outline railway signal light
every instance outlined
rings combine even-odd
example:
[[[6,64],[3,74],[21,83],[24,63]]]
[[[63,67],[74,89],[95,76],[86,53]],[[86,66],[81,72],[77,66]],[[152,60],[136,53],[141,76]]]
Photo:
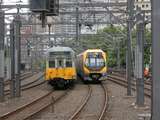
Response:
[[[27,55],[30,56],[31,43],[30,41],[27,41]]]
[[[57,16],[59,12],[59,0],[30,0],[30,9],[32,12],[41,13],[45,13],[47,17],[48,16]]]
[[[30,56],[30,49],[27,49],[27,55]]]
[[[45,22],[46,16],[57,16],[59,12],[59,0],[30,0],[30,10],[33,12],[42,14],[41,15],[42,27],[45,27]]]
[[[30,6],[30,10],[33,12],[48,12],[49,10],[49,0],[30,0],[29,2]]]
[[[47,16],[57,16],[59,12],[59,0],[50,0],[49,7],[49,12],[46,13]]]

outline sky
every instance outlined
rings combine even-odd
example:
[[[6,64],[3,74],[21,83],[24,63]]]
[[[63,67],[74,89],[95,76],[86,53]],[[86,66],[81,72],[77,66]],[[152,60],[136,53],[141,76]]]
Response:
[[[3,0],[4,3],[9,4],[14,4],[18,1],[22,1],[24,3],[28,3],[28,0]],[[109,1],[107,0],[96,0],[96,1],[100,1],[98,2],[103,1],[104,2]],[[95,1],[95,0],[92,0],[94,1]],[[75,1],[76,1],[77,0],[75,0]],[[110,1],[112,0],[109,0]]]
[[[22,1],[22,3],[28,3],[28,0],[3,0],[3,3],[6,4],[15,4],[19,2],[20,1]]]
[[[18,4],[27,4],[28,2],[28,0],[2,0],[3,2],[3,4],[15,4],[13,5]],[[5,20],[6,23],[10,23],[12,21],[13,17],[14,16],[7,16],[5,19]],[[17,11],[17,9],[8,9],[10,10],[5,10],[6,13],[16,13]],[[28,9],[21,9],[20,12],[24,12],[28,11]],[[21,1],[23,2],[20,2]]]

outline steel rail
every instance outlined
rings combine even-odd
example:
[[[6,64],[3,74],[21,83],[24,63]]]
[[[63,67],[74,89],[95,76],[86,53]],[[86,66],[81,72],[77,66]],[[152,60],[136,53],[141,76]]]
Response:
[[[49,103],[49,104],[36,111],[33,112],[29,115],[22,120],[27,120],[39,113],[47,108],[53,104],[51,103]],[[54,104],[56,103],[66,96],[69,91],[68,89],[67,91],[66,91],[61,95],[55,99]]]
[[[88,93],[84,101],[83,102],[73,114],[68,120],[76,120],[77,117],[84,108],[85,106],[88,102],[91,96],[92,92],[92,90],[90,86],[89,85]],[[98,120],[102,120],[109,105],[109,101],[108,103],[109,99],[109,96],[108,96],[106,87],[102,84],[101,83],[102,90],[103,88],[104,96],[104,105],[100,114],[98,118]]]
[[[27,73],[25,74],[24,74],[20,76],[20,80],[25,80],[25,79],[30,77],[34,75],[31,73]],[[10,81],[12,80],[7,80],[5,81],[5,85],[11,84],[10,83]]]
[[[107,88],[103,85],[105,84],[101,84],[101,85],[103,89],[105,98],[103,110],[102,109],[101,115],[100,115],[98,120],[103,120],[103,119],[105,115],[105,113],[107,109],[109,106],[109,96],[107,92],[108,92]]]
[[[20,107],[16,109],[1,116],[0,115],[0,119],[8,119],[12,117],[12,116],[16,117],[14,115],[18,116],[18,114],[22,114],[21,113],[19,113],[24,111],[24,113],[26,109],[30,107],[34,107],[35,106],[39,104],[37,103],[43,103],[41,102],[47,98],[47,99],[51,99],[50,98],[55,91],[49,91],[49,92],[42,96],[36,99],[31,102],[21,106]],[[25,120],[26,120],[41,112],[42,111],[52,105],[52,102],[51,102],[47,104],[42,107],[41,106],[38,110],[37,108],[36,111],[31,111],[28,115],[24,115],[24,117],[20,119]],[[60,100],[67,95],[67,93],[71,90],[68,90],[66,91],[55,99],[54,104]]]
[[[123,82],[127,83],[127,81],[125,79],[118,76],[119,77],[115,76],[109,76],[107,77],[111,78],[123,81]],[[151,91],[151,88],[149,88],[145,86],[144,90],[145,89],[149,91]],[[132,85],[135,86],[136,86],[136,81],[132,81]],[[145,85],[150,85],[151,87],[151,84],[145,83]]]
[[[0,116],[0,119],[6,119],[16,114],[19,114],[17,113],[23,110],[28,107],[33,105],[39,101],[45,98],[53,93],[53,91],[51,91],[46,94],[42,96],[37,99],[36,99],[29,103],[21,106],[18,108],[12,111],[7,113]]]
[[[42,75],[33,81],[28,83],[21,86],[21,90],[24,91],[38,86],[45,83],[47,81],[44,80],[40,82],[39,82],[41,78],[43,78],[44,75]],[[6,89],[8,90],[5,90],[5,95],[9,95],[10,93],[10,89]],[[37,84],[33,85],[31,85],[35,83],[38,82]]]
[[[117,71],[113,72],[112,75],[118,76],[124,78],[126,74],[126,72],[119,73],[120,71],[119,72]],[[151,85],[151,79],[149,78],[149,81],[143,81],[146,83],[144,84]],[[150,77],[152,76],[148,76]]]
[[[82,110],[89,100],[89,99],[91,96],[92,90],[90,86],[88,86],[88,92],[86,97],[84,101],[83,102],[73,114],[74,115],[70,116],[71,117],[67,120],[72,120],[76,119],[76,118],[78,115]]]
[[[108,76],[108,80],[109,80],[119,85],[126,87],[128,86],[127,81],[122,79],[123,78],[114,77]],[[150,97],[151,97],[151,89],[146,87],[144,89],[146,90],[144,92],[145,96]],[[136,84],[132,82],[132,90],[136,91],[136,87],[135,89],[136,85]],[[150,93],[149,94],[149,92],[150,92]]]

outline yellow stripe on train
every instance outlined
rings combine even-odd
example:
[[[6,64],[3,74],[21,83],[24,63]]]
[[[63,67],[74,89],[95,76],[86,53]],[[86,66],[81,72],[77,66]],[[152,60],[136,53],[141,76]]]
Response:
[[[76,72],[75,68],[49,68],[47,69],[46,70],[46,77],[45,75],[46,80],[52,80],[58,78],[63,78],[65,80],[71,79],[69,80],[74,79],[76,79]]]

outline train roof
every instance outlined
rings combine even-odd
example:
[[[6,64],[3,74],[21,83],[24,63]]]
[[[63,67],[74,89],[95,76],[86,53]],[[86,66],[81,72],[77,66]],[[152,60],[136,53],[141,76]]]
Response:
[[[103,50],[99,49],[89,49],[87,50],[83,51],[85,52],[105,52]]]
[[[103,52],[104,54],[104,51],[100,49],[88,49],[79,54],[80,55],[90,52]]]
[[[71,49],[73,48],[67,47],[56,46],[51,48],[50,48],[46,51],[49,52],[57,52],[68,51],[75,52]]]

